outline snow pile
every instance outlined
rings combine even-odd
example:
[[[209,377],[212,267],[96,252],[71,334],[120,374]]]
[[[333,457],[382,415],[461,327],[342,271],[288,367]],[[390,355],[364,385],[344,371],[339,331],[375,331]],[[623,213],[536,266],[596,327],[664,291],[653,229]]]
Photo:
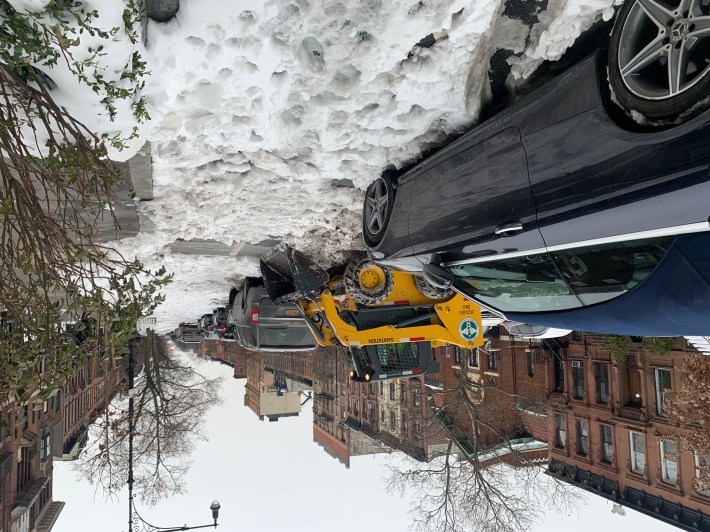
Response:
[[[614,5],[620,5],[623,0],[549,0],[548,9],[540,15],[540,21],[531,29],[530,36],[531,43],[521,57],[511,58],[512,74],[515,78],[527,78],[546,60],[558,60],[581,34],[588,29],[599,19],[610,20],[614,14]]]
[[[147,58],[151,74],[144,92],[152,119],[143,133],[152,144],[154,201],[140,203],[141,216],[156,230],[120,244],[124,254],[135,254],[151,265],[164,264],[177,275],[158,317],[164,327],[174,327],[179,321],[191,320],[225,302],[230,287],[247,275],[259,274],[256,260],[173,255],[166,246],[177,239],[212,239],[226,243],[283,240],[320,260],[324,268],[342,259],[345,252],[362,248],[361,223],[362,190],[389,165],[400,167],[416,160],[425,149],[472,125],[489,90],[487,73],[491,57],[500,46],[525,55],[516,68],[527,73],[543,58],[558,56],[597,16],[608,16],[612,0],[552,0],[528,39],[528,27],[520,21],[502,16],[504,0],[471,3],[460,0],[434,0],[405,2],[277,0],[261,3],[242,0],[184,0],[176,19],[167,24],[149,24]]]

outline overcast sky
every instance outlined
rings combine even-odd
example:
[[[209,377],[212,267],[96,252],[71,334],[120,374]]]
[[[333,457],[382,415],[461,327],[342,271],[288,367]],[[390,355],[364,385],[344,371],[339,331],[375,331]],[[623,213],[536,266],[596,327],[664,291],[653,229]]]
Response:
[[[204,362],[192,359],[198,370],[211,377],[220,375],[225,377],[222,393],[224,403],[210,412],[207,422],[210,440],[198,445],[188,479],[189,493],[160,503],[154,508],[141,507],[141,514],[152,523],[161,526],[201,525],[211,522],[209,506],[213,499],[218,499],[222,506],[219,522],[221,531],[281,530],[319,532],[362,530],[362,518],[377,524],[374,529],[394,532],[410,530],[409,501],[384,492],[385,465],[393,459],[388,455],[354,457],[349,470],[312,442],[312,412],[308,404],[299,417],[281,419],[277,423],[260,422],[254,413],[243,405],[244,380],[233,380],[231,368],[212,362]],[[53,532],[127,531],[127,491],[122,492],[118,501],[106,502],[86,481],[76,480],[71,463],[54,462],[54,499],[67,502]],[[611,503],[598,497],[588,496],[581,506],[579,515],[566,516],[551,513],[534,530],[567,532],[571,525],[580,531],[604,530],[610,532],[640,527],[646,532],[672,530],[669,526],[630,510],[624,518],[611,513]]]

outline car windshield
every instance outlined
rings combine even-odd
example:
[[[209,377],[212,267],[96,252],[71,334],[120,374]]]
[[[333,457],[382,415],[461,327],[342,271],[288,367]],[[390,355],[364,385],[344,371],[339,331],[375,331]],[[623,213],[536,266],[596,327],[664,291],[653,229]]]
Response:
[[[609,300],[627,292],[646,278],[665,254],[674,238],[670,236],[632,241],[588,246],[566,250],[479,263],[451,266],[451,271],[468,282],[471,287],[471,295],[485,304],[504,312],[542,312],[567,310],[591,305]]]

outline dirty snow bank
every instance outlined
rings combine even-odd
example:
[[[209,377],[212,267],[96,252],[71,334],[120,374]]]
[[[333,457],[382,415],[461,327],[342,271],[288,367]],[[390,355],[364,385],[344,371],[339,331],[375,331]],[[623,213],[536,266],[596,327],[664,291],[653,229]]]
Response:
[[[614,6],[621,4],[623,0],[549,0],[547,10],[540,15],[540,21],[532,27],[530,34],[530,44],[521,57],[513,57],[509,61],[512,67],[511,75],[516,79],[527,78],[546,60],[558,60],[583,32],[590,28],[595,22],[601,19],[608,21],[614,16]]]
[[[167,289],[168,302],[160,309],[159,320],[173,327],[181,320],[194,319],[225,301],[229,288],[245,276],[259,273],[255,261],[174,255],[164,246],[178,239],[211,239],[230,244],[237,241],[256,243],[266,239],[283,239],[318,259],[325,267],[342,259],[346,250],[361,249],[360,218],[363,188],[388,165],[400,167],[416,160],[424,149],[473,124],[488,90],[487,73],[491,56],[499,46],[525,55],[517,68],[527,71],[539,60],[557,57],[597,16],[608,16],[612,0],[552,0],[529,39],[527,25],[502,16],[503,0],[470,3],[459,0],[433,0],[418,2],[276,0],[261,4],[243,0],[183,1],[177,19],[167,24],[150,24],[147,57],[152,75],[144,90],[152,120],[144,134],[152,142],[154,201],[140,203],[140,213],[156,230],[122,244],[122,251],[176,271],[176,282]]]

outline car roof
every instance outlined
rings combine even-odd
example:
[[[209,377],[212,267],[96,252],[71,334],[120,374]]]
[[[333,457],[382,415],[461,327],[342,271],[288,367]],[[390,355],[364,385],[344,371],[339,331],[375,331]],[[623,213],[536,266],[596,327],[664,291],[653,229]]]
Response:
[[[665,255],[650,275],[636,287],[615,299],[589,307],[565,311],[541,313],[506,313],[506,319],[536,325],[581,331],[634,336],[663,336],[708,335],[710,331],[710,231],[680,236],[675,239]]]

